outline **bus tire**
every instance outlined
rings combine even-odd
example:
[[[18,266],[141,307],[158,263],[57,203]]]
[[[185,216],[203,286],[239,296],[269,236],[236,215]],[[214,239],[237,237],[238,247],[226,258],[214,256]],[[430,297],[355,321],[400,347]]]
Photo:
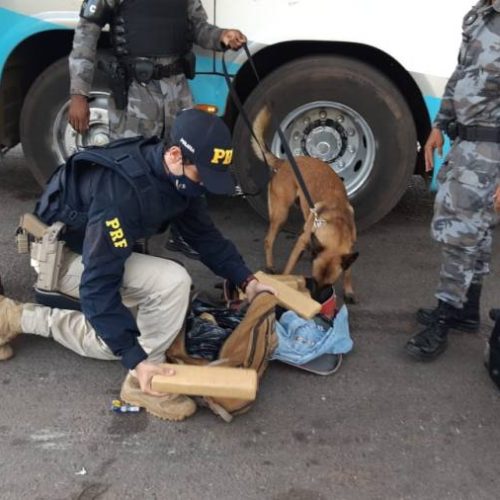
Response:
[[[297,59],[278,68],[263,79],[244,104],[251,123],[262,108],[270,103],[274,117],[290,139],[289,143],[294,155],[309,155],[319,157],[331,165],[343,180],[355,210],[358,229],[364,229],[380,220],[397,204],[407,187],[415,168],[417,151],[417,134],[412,114],[405,99],[393,82],[375,68],[361,61],[341,56],[318,55]],[[268,175],[265,165],[256,158],[250,143],[251,135],[240,115],[234,128],[235,166],[236,176],[244,192],[251,193],[247,198],[250,204],[260,215],[267,218],[267,192],[265,185]],[[269,126],[265,139],[270,148],[277,156],[284,157],[279,139]],[[285,229],[298,231],[303,223],[299,210],[293,210]]]
[[[108,90],[102,74],[97,72],[89,101],[91,112],[91,126],[88,133],[82,136],[74,131],[68,123],[67,118],[70,85],[68,59],[64,57],[55,62],[42,72],[34,82],[26,95],[21,112],[20,123],[21,142],[28,167],[39,184],[44,185],[51,173],[71,155],[78,147],[94,143],[96,139],[106,142],[108,135],[107,108]]]

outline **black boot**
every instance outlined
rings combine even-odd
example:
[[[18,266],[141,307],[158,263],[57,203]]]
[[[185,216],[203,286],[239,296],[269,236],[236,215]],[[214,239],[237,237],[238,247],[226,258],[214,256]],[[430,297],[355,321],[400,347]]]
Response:
[[[180,252],[187,257],[191,259],[197,260],[201,259],[199,253],[195,250],[187,243],[174,225],[170,226],[170,232],[165,247],[169,250],[175,252]]]
[[[454,318],[450,327],[465,332],[474,333],[478,331],[480,326],[480,300],[482,285],[480,284],[471,284],[467,292],[466,299],[463,309],[458,310],[456,317]],[[437,312],[437,308],[433,309],[427,308],[422,308],[417,311],[417,322],[425,326],[429,326],[436,320]]]
[[[489,313],[495,312],[499,314],[496,318],[495,326],[486,345],[485,356],[485,365],[492,379],[500,389],[500,313],[500,309],[492,309]]]
[[[425,361],[434,359],[444,352],[447,346],[447,339],[448,331],[453,323],[456,319],[456,315],[459,310],[443,301],[439,301],[436,311],[436,317],[435,321],[412,337],[410,338],[405,347],[408,354],[414,358],[421,361]]]
[[[489,316],[492,321],[500,320],[500,309],[491,309],[489,312]]]

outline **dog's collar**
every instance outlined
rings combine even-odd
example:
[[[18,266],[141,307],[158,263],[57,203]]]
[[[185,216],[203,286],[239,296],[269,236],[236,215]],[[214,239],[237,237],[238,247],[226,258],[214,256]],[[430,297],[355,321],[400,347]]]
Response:
[[[313,225],[314,229],[317,229],[321,227],[326,224],[326,220],[322,218],[319,216],[316,208],[311,208],[310,210],[314,217],[314,220]]]

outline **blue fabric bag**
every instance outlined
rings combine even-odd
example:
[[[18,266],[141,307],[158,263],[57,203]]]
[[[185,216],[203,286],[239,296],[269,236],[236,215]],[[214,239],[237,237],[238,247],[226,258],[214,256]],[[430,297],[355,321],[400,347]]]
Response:
[[[303,365],[325,354],[344,354],[352,350],[353,344],[349,330],[347,307],[343,305],[337,314],[331,327],[327,329],[313,320],[305,320],[292,311],[285,312],[276,324],[276,332],[278,336],[278,345],[273,354],[272,359],[296,365]]]

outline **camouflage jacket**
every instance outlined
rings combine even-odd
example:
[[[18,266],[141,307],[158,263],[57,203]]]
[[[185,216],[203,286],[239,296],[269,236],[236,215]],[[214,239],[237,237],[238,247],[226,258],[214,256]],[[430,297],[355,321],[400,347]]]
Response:
[[[89,95],[93,79],[96,62],[97,45],[101,31],[101,27],[80,17],[74,36],[72,51],[69,56],[70,82],[70,94]],[[206,49],[221,50],[220,39],[222,29],[208,23],[206,12],[200,0],[188,0],[188,16],[193,28],[194,43]],[[108,5],[113,8],[125,0],[107,0]],[[156,61],[165,64],[172,62],[172,58],[161,58]]]
[[[466,125],[500,126],[500,0],[495,0],[492,5],[489,0],[480,0],[465,16],[463,22],[462,43],[459,54],[458,63],[455,70],[447,83],[439,112],[434,122],[433,126],[445,131],[447,123],[454,120]]]

